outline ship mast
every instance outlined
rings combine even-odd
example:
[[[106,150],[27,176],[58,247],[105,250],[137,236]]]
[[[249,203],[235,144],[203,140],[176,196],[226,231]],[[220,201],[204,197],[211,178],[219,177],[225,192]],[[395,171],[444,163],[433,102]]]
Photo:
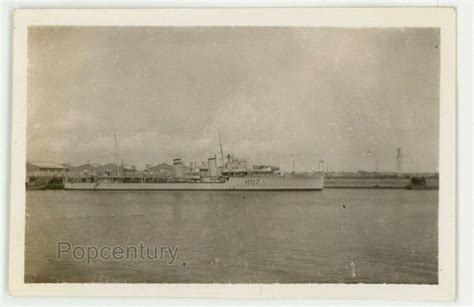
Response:
[[[115,153],[115,157],[117,165],[117,176],[119,176],[120,177],[119,154],[118,144],[116,135],[114,132],[114,141]],[[122,168],[123,166],[123,161],[122,163]]]
[[[295,174],[295,159],[293,155],[291,155],[292,159],[292,173]]]
[[[220,151],[222,166],[224,166],[224,157],[222,145],[221,139],[221,135],[220,131],[218,131],[219,141]]]

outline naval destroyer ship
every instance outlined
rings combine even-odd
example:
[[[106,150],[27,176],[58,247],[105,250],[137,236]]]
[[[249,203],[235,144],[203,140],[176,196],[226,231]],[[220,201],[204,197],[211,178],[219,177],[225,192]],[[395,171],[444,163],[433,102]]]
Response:
[[[250,165],[245,158],[237,158],[228,154],[225,161],[221,141],[220,145],[221,165],[218,167],[216,156],[209,158],[206,165],[188,167],[183,165],[182,160],[178,158],[173,160],[173,176],[165,178],[146,170],[139,176],[129,177],[119,173],[118,168],[116,174],[101,177],[95,176],[78,180],[73,178],[65,178],[64,189],[69,190],[212,190],[237,191],[244,190],[255,191],[259,190],[274,191],[298,191],[323,190],[324,173],[315,173],[305,176],[298,176],[293,174],[281,175],[279,167],[264,165]]]
[[[212,190],[237,191],[244,190],[255,191],[259,190],[274,191],[299,191],[322,190],[324,181],[324,173],[317,173],[307,176],[285,175],[280,174],[279,168],[270,166],[260,165],[251,165],[247,164],[245,159],[237,159],[232,157],[225,163],[224,167],[217,167],[216,158],[214,157],[208,160],[208,165],[207,170],[192,171],[186,172],[189,168],[182,165],[181,159],[175,159],[174,164],[176,175],[173,179],[169,179],[165,182],[159,182],[153,174],[148,174],[141,178],[140,182],[127,182],[126,178],[121,176],[104,178],[94,178],[89,182],[76,182],[68,180],[64,183],[64,189],[69,190]]]

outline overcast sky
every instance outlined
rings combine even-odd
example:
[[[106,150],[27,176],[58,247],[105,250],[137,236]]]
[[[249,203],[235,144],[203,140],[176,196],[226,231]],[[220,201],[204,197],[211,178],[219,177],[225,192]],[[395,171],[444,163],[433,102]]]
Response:
[[[28,112],[28,160],[77,164],[115,162],[114,134],[118,136],[119,160],[142,167],[146,164],[170,163],[176,156],[188,161],[201,161],[212,155],[219,154],[218,131],[222,134],[224,152],[247,158],[256,163],[273,163],[289,171],[293,155],[297,170],[316,170],[320,159],[328,160],[330,170],[374,170],[377,163],[378,170],[395,171],[396,147],[403,147],[403,171],[436,171],[438,166],[439,106],[439,33],[437,29],[391,29],[204,27],[173,28],[159,27],[37,27],[29,29]]]

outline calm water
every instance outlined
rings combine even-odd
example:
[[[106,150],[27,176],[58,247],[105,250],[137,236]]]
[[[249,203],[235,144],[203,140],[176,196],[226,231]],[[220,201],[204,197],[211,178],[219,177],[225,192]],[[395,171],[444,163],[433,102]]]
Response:
[[[28,191],[27,196],[25,281],[30,282],[118,282],[141,283],[310,283],[437,283],[437,225],[438,191],[327,189],[321,192],[206,192],[160,191]],[[161,260],[98,260],[91,263],[66,257],[57,260],[57,245],[58,241],[68,241],[74,246],[137,246],[142,242],[148,246],[180,246],[173,265]]]

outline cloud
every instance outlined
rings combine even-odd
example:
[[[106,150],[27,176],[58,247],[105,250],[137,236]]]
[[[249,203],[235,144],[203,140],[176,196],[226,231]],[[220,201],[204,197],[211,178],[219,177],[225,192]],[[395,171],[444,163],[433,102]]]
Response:
[[[183,28],[139,27],[35,27],[29,31],[28,110],[28,159],[75,163],[90,162],[107,162],[115,158],[113,135],[117,135],[121,160],[141,166],[166,161],[178,156],[188,161],[200,161],[219,152],[217,132],[221,130],[225,151],[263,163],[286,164],[295,156],[301,169],[315,169],[320,159],[326,158],[334,169],[348,170],[371,169],[374,165],[364,154],[370,149],[380,160],[379,169],[393,170],[396,147],[404,147],[407,170],[433,170],[437,168],[439,100],[439,49],[433,47],[439,43],[439,32],[435,29],[264,28],[240,27]]]

